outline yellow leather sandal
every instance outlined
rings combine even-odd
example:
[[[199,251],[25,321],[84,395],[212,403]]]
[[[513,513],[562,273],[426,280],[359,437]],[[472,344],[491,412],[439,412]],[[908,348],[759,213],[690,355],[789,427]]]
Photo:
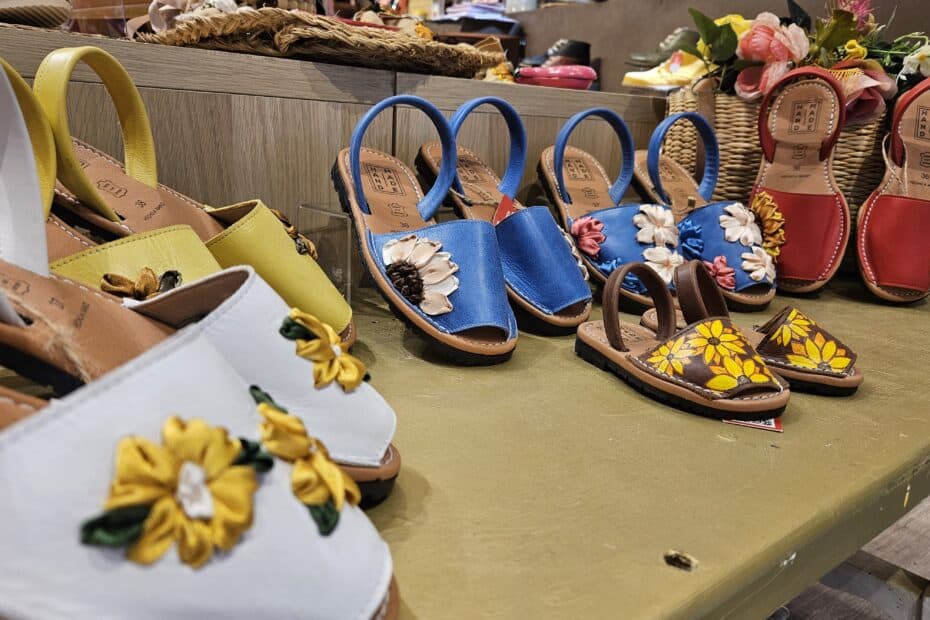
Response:
[[[33,90],[50,123],[57,152],[58,179],[61,185],[55,197],[58,232],[50,230],[50,258],[56,271],[95,287],[100,284],[101,252],[91,240],[67,224],[78,223],[100,239],[112,241],[143,233],[131,242],[190,250],[194,256],[169,256],[165,257],[195,264],[184,273],[186,282],[216,270],[214,266],[250,265],[292,306],[313,314],[336,329],[344,343],[353,343],[356,335],[350,307],[313,258],[314,248],[287,221],[257,199],[221,208],[209,207],[158,183],[154,143],[144,104],[129,74],[113,56],[94,46],[58,49],[45,57],[36,74]],[[120,121],[125,153],[125,165],[93,147],[72,137],[68,123],[67,96],[70,77],[79,62],[85,62],[100,78],[114,102]],[[107,252],[133,253],[131,245],[108,245]],[[205,244],[213,261],[197,248],[196,239]]]

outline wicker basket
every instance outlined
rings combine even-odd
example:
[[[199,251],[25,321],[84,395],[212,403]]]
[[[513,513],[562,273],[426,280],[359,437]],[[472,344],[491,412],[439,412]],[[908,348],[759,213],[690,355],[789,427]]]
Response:
[[[668,114],[686,111],[697,111],[707,116],[715,128],[720,146],[721,156],[720,176],[715,193],[715,199],[746,201],[757,176],[761,160],[761,149],[757,129],[759,105],[745,102],[735,96],[711,92],[700,88],[684,88],[671,94],[668,101]],[[886,171],[881,149],[885,128],[884,117],[867,124],[848,127],[842,130],[834,155],[834,173],[851,209],[854,223],[859,207],[880,183]],[[679,123],[670,131],[664,147],[664,153],[689,169],[693,169],[696,161],[697,133],[689,124]]]
[[[353,26],[336,19],[298,11],[287,11],[275,8],[241,8],[234,13],[192,17],[170,30],[155,34],[138,34],[136,38],[146,42],[276,56],[295,57],[338,64],[458,77],[472,77],[482,69],[499,64],[506,58],[503,54],[482,51],[468,45],[448,45],[389,29]]]

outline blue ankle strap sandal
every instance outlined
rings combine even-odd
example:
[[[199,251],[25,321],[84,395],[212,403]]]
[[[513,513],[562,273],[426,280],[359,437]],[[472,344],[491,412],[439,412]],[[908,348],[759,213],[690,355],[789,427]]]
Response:
[[[349,148],[341,151],[333,169],[333,180],[343,208],[354,220],[362,257],[380,292],[398,316],[414,327],[443,354],[454,362],[465,364],[492,364],[508,360],[516,345],[517,333],[516,320],[508,304],[495,231],[488,222],[461,220],[436,224],[434,218],[455,176],[456,152],[452,131],[441,112],[425,100],[414,96],[402,95],[385,99],[370,109],[354,128]],[[424,195],[412,170],[393,156],[362,146],[362,140],[368,127],[378,114],[387,109],[402,104],[418,108],[430,118],[439,135],[442,151],[438,177],[432,188]]]
[[[771,224],[760,226],[760,219],[770,217],[767,213],[757,213],[738,202],[713,200],[719,169],[719,147],[712,128],[700,114],[686,112],[669,116],[658,125],[651,138],[646,158],[648,179],[642,179],[642,166],[637,166],[637,185],[672,209],[679,230],[680,252],[686,260],[703,260],[732,310],[755,311],[764,309],[775,296],[775,266],[773,257],[767,252],[765,228],[771,232]],[[682,121],[689,122],[695,129],[704,149],[704,165],[700,183],[679,165],[660,153],[666,135],[673,125]]]
[[[677,251],[678,235],[671,212],[663,205],[619,204],[630,184],[633,174],[634,147],[630,131],[619,115],[606,108],[594,108],[577,114],[568,120],[560,131],[554,145],[543,150],[538,167],[540,183],[559,212],[563,227],[570,232],[593,279],[601,284],[605,283],[612,272],[629,263],[644,262],[654,269],[667,284],[671,284],[675,267],[684,261]],[[618,175],[612,182],[601,163],[589,153],[567,145],[569,137],[577,126],[590,117],[597,117],[607,122],[619,139],[622,153],[622,166]],[[631,271],[621,284],[620,295],[642,306],[651,306],[653,302],[639,278]]]
[[[521,184],[526,157],[526,134],[524,126],[516,110],[503,100],[491,96],[466,102],[454,113],[450,125],[456,138],[466,118],[478,107],[488,105],[495,107],[502,115],[509,129],[510,151],[507,167],[502,179],[474,152],[461,146],[457,148],[457,174],[445,201],[464,219],[489,221],[494,225],[510,302],[522,326],[546,334],[573,333],[578,325],[586,320],[591,311],[591,292],[585,280],[586,271],[573,253],[574,245],[563,233],[545,206],[524,207],[514,198]],[[430,142],[422,146],[417,157],[417,167],[424,178],[435,179],[440,172],[442,149],[441,142]]]

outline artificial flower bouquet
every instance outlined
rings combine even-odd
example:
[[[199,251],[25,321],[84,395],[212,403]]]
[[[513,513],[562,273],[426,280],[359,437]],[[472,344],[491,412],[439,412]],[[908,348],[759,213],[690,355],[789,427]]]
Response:
[[[889,24],[878,24],[875,19],[871,0],[828,0],[825,17],[813,18],[794,0],[788,0],[788,16],[780,18],[773,13],[763,12],[750,21],[739,15],[729,15],[713,20],[695,9],[689,10],[702,38],[696,47],[682,47],[683,52],[694,56],[706,65],[704,78],[713,78],[720,92],[736,95],[746,101],[757,101],[788,71],[796,66],[815,65],[830,70],[844,87],[847,100],[847,124],[868,123],[883,116],[887,102],[925,77],[930,77],[930,40],[925,34],[916,32],[889,40],[884,36]]]

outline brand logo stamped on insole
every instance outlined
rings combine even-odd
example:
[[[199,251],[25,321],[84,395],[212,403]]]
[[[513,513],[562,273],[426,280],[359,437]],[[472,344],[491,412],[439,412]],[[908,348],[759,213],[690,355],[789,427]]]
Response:
[[[564,166],[567,170],[569,176],[572,180],[581,181],[591,181],[593,179],[584,161],[577,159],[566,159]]]
[[[920,155],[920,163],[919,161],[921,167],[930,168],[930,152],[922,152]]]
[[[99,179],[96,184],[97,188],[118,198],[122,198],[128,194],[128,190],[107,179]]]
[[[800,160],[806,158],[807,149],[807,145],[794,145],[792,149],[792,158]]]
[[[369,179],[369,183],[373,191],[384,194],[397,195],[405,195],[405,192],[396,174],[391,168],[370,164],[365,164],[365,171]]]
[[[811,100],[797,101],[792,104],[792,109],[790,131],[792,133],[815,133],[818,124],[821,99]]]
[[[930,107],[918,106],[915,133],[915,138],[926,141],[930,141]]]
[[[460,159],[458,163],[458,175],[461,181],[469,183],[480,183],[483,179],[478,167],[474,162]]]

